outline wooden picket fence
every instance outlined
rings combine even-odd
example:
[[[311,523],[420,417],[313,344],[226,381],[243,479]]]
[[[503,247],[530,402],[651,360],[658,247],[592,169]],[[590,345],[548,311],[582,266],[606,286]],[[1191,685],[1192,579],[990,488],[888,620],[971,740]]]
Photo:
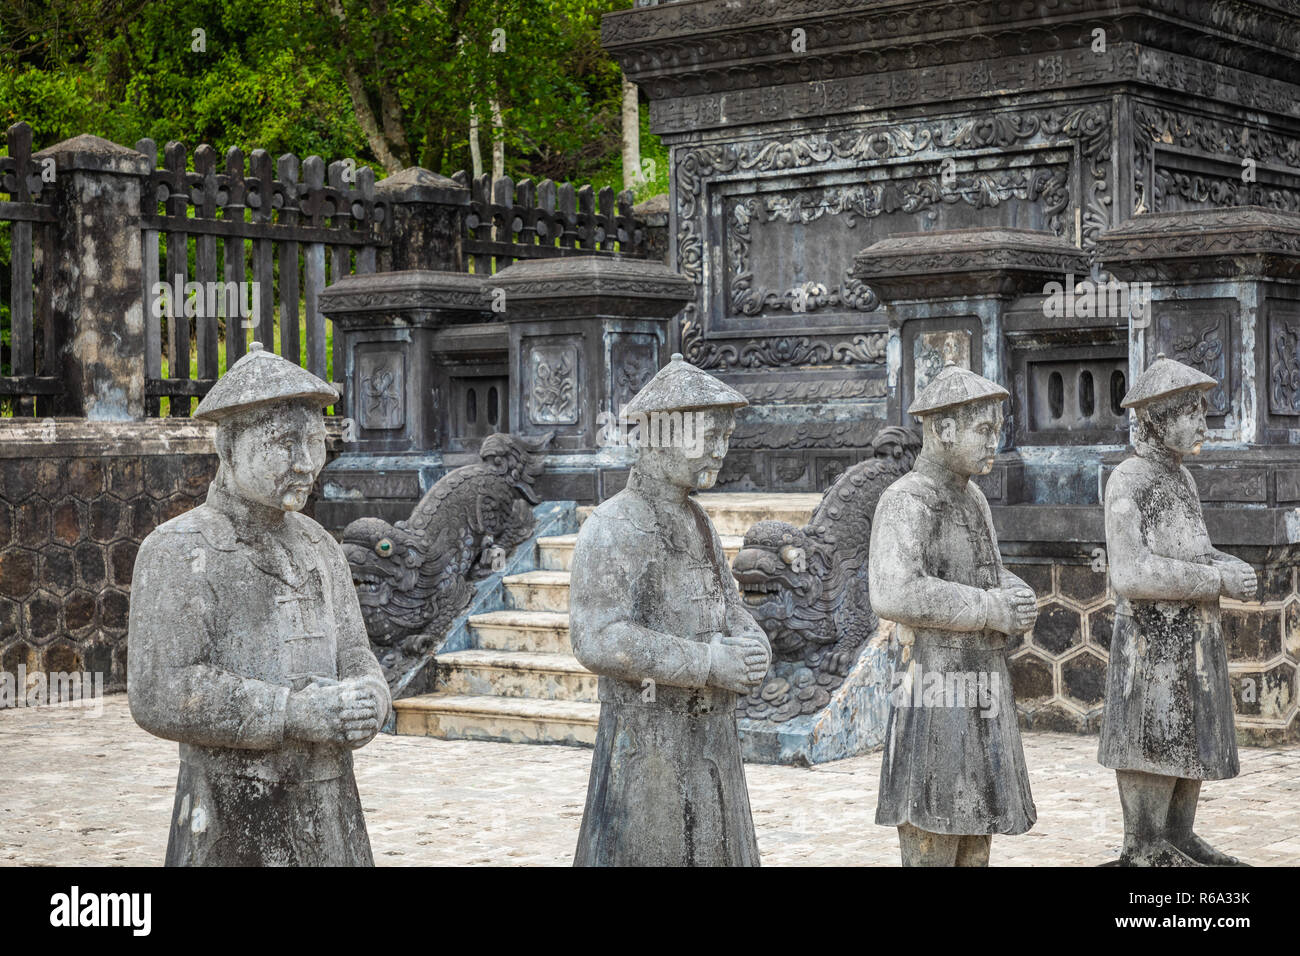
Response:
[[[0,373],[0,399],[10,405],[15,415],[49,414],[49,400],[62,390],[62,380],[55,366],[59,346],[57,324],[52,320],[54,304],[52,284],[43,280],[43,272],[53,261],[53,224],[56,218],[43,191],[42,167],[32,159],[32,130],[28,124],[19,122],[6,131],[8,155],[0,158],[0,198],[0,227],[8,232],[10,254],[8,276],[0,276],[0,313],[7,312],[8,342],[0,342],[0,368],[8,366],[8,374]]]
[[[146,313],[146,388],[151,414],[157,414],[159,398],[169,396],[171,415],[188,415],[192,397],[202,397],[218,377],[219,322],[225,320],[225,363],[228,368],[246,352],[248,327],[265,347],[299,363],[305,346],[304,368],[327,379],[327,319],[319,312],[318,297],[328,283],[351,273],[375,272],[377,247],[385,242],[386,204],[375,196],[373,171],[336,161],[328,166],[316,155],[302,161],[288,153],[274,162],[265,150],[254,150],[247,163],[239,148],[228,149],[219,171],[216,151],[206,143],[195,148],[191,171],[185,146],[173,141],[164,148],[162,167],[151,174],[143,194],[144,287],[151,297],[158,281],[172,288],[193,280],[203,290],[215,288],[219,275],[226,291],[234,284],[243,310],[255,309],[256,315],[219,315],[200,305],[194,306],[197,376],[190,378],[190,327],[180,303],[170,303],[179,320],[166,322],[167,377],[162,374],[163,341],[162,320],[153,301]],[[157,145],[145,138],[135,145],[157,167]],[[334,337],[334,378],[342,378],[341,337]],[[244,292],[250,263],[256,298]],[[215,296],[229,311],[230,295]]]

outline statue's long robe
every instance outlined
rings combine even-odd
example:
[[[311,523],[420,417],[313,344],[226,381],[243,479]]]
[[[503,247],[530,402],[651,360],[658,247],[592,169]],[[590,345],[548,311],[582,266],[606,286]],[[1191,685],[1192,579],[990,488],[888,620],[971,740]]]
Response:
[[[987,605],[982,593],[996,587],[1025,586],[1002,566],[987,500],[973,482],[922,456],[912,472],[890,485],[878,503],[871,537],[869,585],[873,608],[879,617],[897,622],[900,642],[911,645],[911,657],[899,686],[892,691],[875,822],[892,827],[907,823],[933,833],[958,835],[1017,834],[1028,831],[1036,820],[1006,660],[1006,635],[984,627]],[[977,691],[981,679],[989,691],[982,702]]]
[[[334,539],[309,517],[288,512],[281,527],[244,541],[231,517],[240,503],[214,486],[204,504],[158,527],[141,545],[133,575],[129,631],[128,689],[133,717],[148,732],[180,743],[180,765],[166,865],[373,865],[372,855],[353,773],[351,751],[344,745],[306,743],[285,737],[286,708],[291,690],[303,688],[315,677],[337,680],[365,677],[380,701],[382,723],[390,705],[387,686],[368,643],[348,565]]]
[[[1221,576],[1214,562],[1232,558],[1212,548],[1194,481],[1187,469],[1157,451],[1148,457],[1131,457],[1118,466],[1107,483],[1105,501],[1108,568],[1117,598],[1098,760],[1105,767],[1201,780],[1231,778],[1239,772],[1231,693],[1219,605]]]
[[[736,693],[706,685],[710,661],[708,641],[713,632],[750,633],[767,646],[766,636],[745,610],[730,574],[719,538],[700,506],[634,474],[627,488],[598,507],[584,523],[575,546],[571,580],[570,631],[575,657],[599,676],[600,717],[575,865],[747,866],[760,864],[735,719]]]

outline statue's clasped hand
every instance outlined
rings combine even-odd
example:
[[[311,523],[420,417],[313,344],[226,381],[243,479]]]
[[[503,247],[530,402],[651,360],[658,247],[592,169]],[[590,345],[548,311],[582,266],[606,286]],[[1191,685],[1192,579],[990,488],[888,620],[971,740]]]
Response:
[[[286,715],[286,736],[310,742],[340,744],[356,749],[365,745],[378,733],[380,725],[379,702],[373,689],[363,680],[356,679],[340,681],[315,676],[311,685],[290,695]]]
[[[710,668],[708,684],[741,694],[747,694],[761,683],[770,665],[770,653],[762,642],[751,636],[725,634],[715,631],[710,640]]]
[[[1258,592],[1258,581],[1256,573],[1250,565],[1243,561],[1235,560],[1231,562],[1221,562],[1217,565],[1221,578],[1221,594],[1240,601],[1251,601],[1256,599]]]
[[[1021,634],[1032,629],[1036,621],[1038,611],[1035,595],[1028,588],[1017,587],[1009,589],[993,589],[985,593],[988,599],[987,627],[1008,635]]]

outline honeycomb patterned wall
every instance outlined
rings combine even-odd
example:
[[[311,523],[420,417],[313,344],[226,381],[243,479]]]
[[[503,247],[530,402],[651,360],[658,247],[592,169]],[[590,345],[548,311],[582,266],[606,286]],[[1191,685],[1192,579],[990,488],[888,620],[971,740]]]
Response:
[[[1096,571],[1091,563],[1007,563],[1007,567],[1033,587],[1039,598],[1039,616],[1033,632],[1009,642],[1009,665],[1022,726],[1031,729],[1095,733],[1100,729],[1115,603],[1104,568]],[[1300,690],[1297,686],[1297,671],[1300,664],[1300,600],[1297,596],[1295,566],[1256,567],[1261,585],[1260,601],[1248,604],[1224,599],[1221,607],[1239,739],[1244,743],[1269,744],[1300,739]]]
[[[131,576],[139,543],[158,525],[202,502],[217,465],[215,454],[128,455],[102,458],[52,454],[48,457],[0,459],[0,669],[15,675],[20,664],[29,672],[103,672],[106,690],[126,689],[126,634]]]

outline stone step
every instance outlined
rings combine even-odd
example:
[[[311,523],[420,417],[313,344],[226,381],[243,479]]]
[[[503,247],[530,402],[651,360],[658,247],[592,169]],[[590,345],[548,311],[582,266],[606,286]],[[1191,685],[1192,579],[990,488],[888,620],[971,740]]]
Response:
[[[742,537],[753,524],[761,520],[779,520],[800,527],[809,521],[822,496],[817,493],[703,493],[695,496],[697,501],[706,511],[720,536],[737,535]]]
[[[551,574],[563,574],[566,580],[563,592],[563,611],[544,611],[508,609],[470,616],[469,624],[476,648],[486,650],[513,651],[548,654],[570,654],[567,577],[567,572],[544,572]]]
[[[511,608],[522,610],[567,612],[568,606],[569,572],[560,570],[536,570],[520,574],[506,576],[503,580],[505,588],[507,605]]]
[[[542,569],[558,571],[569,571],[571,567],[573,548],[577,538],[576,533],[567,535],[547,536],[538,538],[538,561]],[[743,544],[743,535],[720,535],[728,563],[732,560]]]
[[[699,493],[694,498],[706,511],[720,536],[736,535],[743,536],[753,524],[761,520],[779,520],[801,527],[808,522],[822,495],[818,493],[714,493]],[[595,506],[585,505],[577,507],[577,515],[580,525],[594,510]]]
[[[437,655],[437,690],[452,695],[509,697],[575,701],[597,701],[597,676],[586,670],[571,654],[481,649],[472,649]]]
[[[396,733],[450,739],[489,740],[516,743],[544,743],[591,746],[594,742],[599,715],[599,704],[594,702],[434,693],[395,701]]]

